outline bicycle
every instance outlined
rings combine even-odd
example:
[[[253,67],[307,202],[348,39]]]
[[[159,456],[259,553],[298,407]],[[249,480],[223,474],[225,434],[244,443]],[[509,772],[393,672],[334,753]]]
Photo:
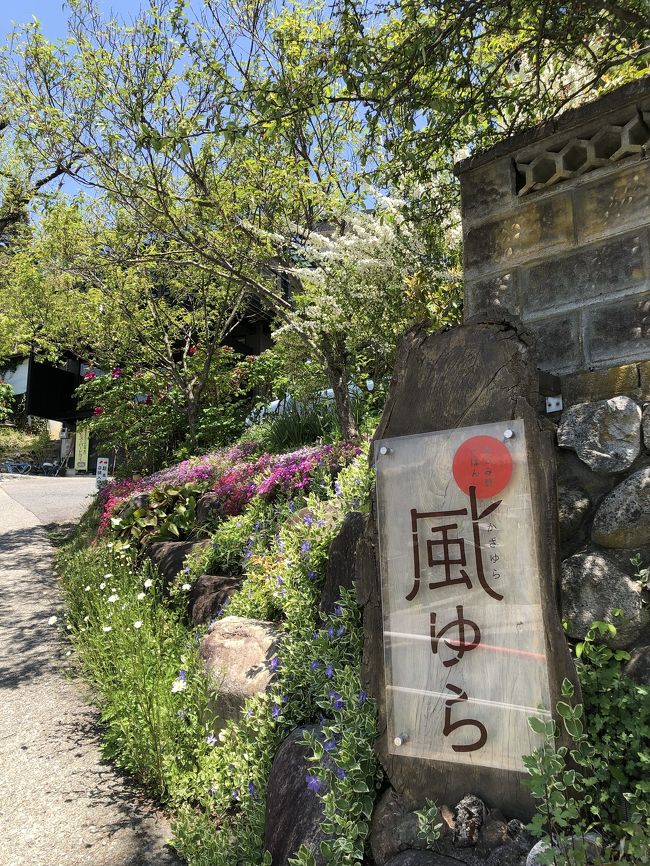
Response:
[[[0,463],[0,471],[12,474],[29,474],[32,470],[32,464],[28,462],[12,459],[10,458]]]

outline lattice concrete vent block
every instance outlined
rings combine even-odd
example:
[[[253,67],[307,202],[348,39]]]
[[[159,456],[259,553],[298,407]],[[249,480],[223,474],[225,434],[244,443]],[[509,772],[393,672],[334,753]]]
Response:
[[[650,143],[650,114],[644,112],[643,115],[636,113],[623,125],[609,125],[602,128],[589,139],[573,138],[555,149],[544,149],[526,161],[516,160],[519,184],[519,196],[549,187],[561,181],[582,175],[597,168],[617,161],[624,157],[643,152]]]

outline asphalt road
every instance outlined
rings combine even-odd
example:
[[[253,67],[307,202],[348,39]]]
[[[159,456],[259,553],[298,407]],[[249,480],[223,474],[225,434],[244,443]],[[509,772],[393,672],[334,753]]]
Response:
[[[94,488],[94,479],[78,478],[9,477],[0,474],[0,827],[0,866],[162,866],[177,866],[179,861],[164,843],[171,833],[168,823],[142,796],[139,789],[101,759],[95,711],[89,704],[82,684],[66,678],[66,644],[56,627],[48,624],[49,616],[62,616],[61,600],[45,525],[70,522],[80,517]]]

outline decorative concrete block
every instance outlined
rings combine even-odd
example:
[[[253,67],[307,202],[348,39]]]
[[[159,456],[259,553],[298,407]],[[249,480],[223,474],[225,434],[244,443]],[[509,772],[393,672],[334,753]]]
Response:
[[[605,307],[598,307],[585,312],[586,325],[585,332],[585,349],[588,359],[595,362],[603,360],[615,360],[626,361],[632,358],[647,359],[650,354],[650,294],[618,301]]]
[[[586,301],[608,296],[615,292],[642,285],[646,277],[643,258],[643,246],[646,242],[642,236],[637,234],[620,238],[616,238],[594,247],[584,248],[567,256],[538,264],[527,270],[525,288],[522,294],[522,305],[524,316],[569,305],[579,306]]]
[[[550,372],[557,372],[568,369],[575,369],[582,364],[582,352],[579,334],[578,317],[576,312],[561,317],[535,322],[527,322],[526,326],[536,337],[538,341],[538,366],[543,370]]]
[[[534,257],[545,257],[560,250],[569,249],[574,246],[573,215],[570,195],[566,191],[541,200],[527,203],[513,214],[470,227],[466,232],[464,250],[466,270],[470,276],[478,275],[503,265],[507,266],[527,261]]]
[[[629,229],[633,229],[647,224],[650,211],[650,167],[643,163],[639,163],[624,171],[609,173],[601,179],[577,187],[575,191],[575,214],[578,242],[585,243]]]
[[[482,314],[489,310],[500,309],[516,315],[520,314],[520,308],[518,284],[518,274],[514,271],[473,282],[466,282],[464,293],[464,312],[465,320],[476,314]]]

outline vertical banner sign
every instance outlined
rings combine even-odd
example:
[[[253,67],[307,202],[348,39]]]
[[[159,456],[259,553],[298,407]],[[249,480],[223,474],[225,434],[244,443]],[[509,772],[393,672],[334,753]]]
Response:
[[[96,474],[96,482],[107,480],[108,476],[109,468],[109,458],[105,457],[98,457],[97,461]]]
[[[90,434],[89,428],[86,426],[77,425],[75,437],[75,463],[74,467],[75,471],[88,471],[89,444]]]
[[[523,421],[513,421],[388,439],[375,442],[389,751],[395,754],[524,772],[522,757],[541,745],[541,738],[532,732],[527,721],[530,716],[550,717],[550,693],[546,661],[540,586]]]

